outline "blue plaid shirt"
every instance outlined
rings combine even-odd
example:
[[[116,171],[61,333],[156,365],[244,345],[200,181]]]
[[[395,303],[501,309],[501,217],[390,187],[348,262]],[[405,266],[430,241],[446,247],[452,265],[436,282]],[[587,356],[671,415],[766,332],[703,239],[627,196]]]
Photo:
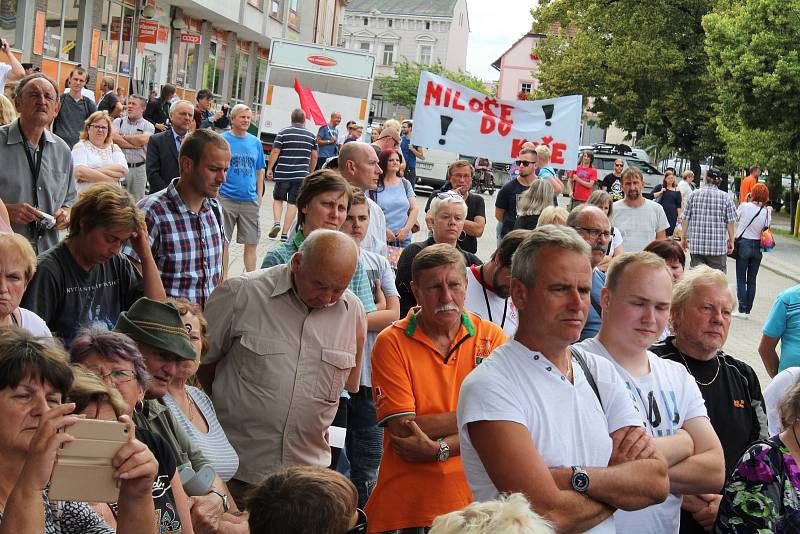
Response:
[[[171,297],[184,298],[203,307],[210,295],[221,279],[223,263],[223,247],[227,244],[221,206],[217,199],[205,198],[199,213],[193,213],[181,198],[175,186],[179,178],[174,178],[166,189],[147,196],[140,201],[138,206],[144,212],[149,234],[151,249],[167,295]],[[126,244],[122,252],[135,260],[140,261],[130,244]]]
[[[734,223],[737,219],[736,208],[728,195],[712,184],[706,183],[699,189],[692,192],[687,198],[682,215],[682,220],[688,220],[689,248],[690,254],[707,255],[725,255],[727,251],[727,225]]]

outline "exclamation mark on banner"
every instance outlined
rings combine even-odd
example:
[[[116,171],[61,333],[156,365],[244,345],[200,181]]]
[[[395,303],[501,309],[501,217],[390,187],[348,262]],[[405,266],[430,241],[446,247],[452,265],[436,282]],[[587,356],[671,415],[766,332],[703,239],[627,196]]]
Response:
[[[554,105],[552,104],[542,105],[542,107],[545,117],[545,125],[550,127],[551,123],[550,119],[552,118],[554,110]]]
[[[441,131],[441,135],[444,137],[439,140],[439,145],[444,145],[447,141],[443,138],[445,137],[449,128],[453,120],[453,117],[441,115],[440,117]]]

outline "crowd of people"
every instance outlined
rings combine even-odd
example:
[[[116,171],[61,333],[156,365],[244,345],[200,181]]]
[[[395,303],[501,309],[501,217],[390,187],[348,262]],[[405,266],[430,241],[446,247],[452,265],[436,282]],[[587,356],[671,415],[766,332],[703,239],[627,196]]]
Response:
[[[303,110],[295,110],[266,160],[259,141],[247,132],[253,114],[244,104],[213,113],[208,92],[199,92],[197,104],[175,98],[168,85],[152,103],[134,94],[118,102],[108,84],[97,110],[82,93],[86,72],[74,70],[66,97],[43,73],[20,79],[13,100],[19,116],[0,129],[0,225],[0,451],[0,532],[327,533],[752,532],[794,532],[800,519],[797,364],[799,285],[778,297],[764,331],[760,352],[773,382],[763,395],[754,368],[723,350],[733,317],[745,318],[751,309],[760,257],[753,231],[769,226],[768,192],[756,183],[738,209],[717,191],[718,171],[708,170],[702,187],[683,197],[673,175],[665,178],[659,199],[672,199],[675,221],[663,201],[644,199],[642,175],[632,167],[599,181],[589,152],[570,181],[572,200],[569,212],[554,204],[562,188],[545,146],[522,148],[518,175],[498,192],[495,216],[501,231],[496,249],[487,259],[476,254],[487,220],[482,196],[469,192],[474,168],[462,159],[449,165],[445,187],[432,193],[423,218],[417,211],[414,164],[425,152],[413,143],[413,122],[387,121],[368,144],[356,138],[339,144],[340,112],[315,134],[306,130]],[[127,424],[127,438],[112,460],[119,493],[115,503],[51,500],[48,485],[61,445],[73,441],[70,429],[84,418]],[[274,180],[272,237],[282,239],[255,267],[265,180]],[[227,250],[234,234],[244,247],[245,274],[231,276]],[[738,245],[736,292],[730,290],[723,270],[735,241]],[[681,226],[682,241],[668,234]]]

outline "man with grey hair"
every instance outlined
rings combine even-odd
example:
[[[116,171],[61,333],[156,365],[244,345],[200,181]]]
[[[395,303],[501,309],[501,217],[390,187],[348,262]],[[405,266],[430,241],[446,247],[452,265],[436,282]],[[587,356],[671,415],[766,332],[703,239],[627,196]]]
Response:
[[[129,96],[126,104],[127,116],[114,119],[112,123],[112,140],[122,149],[126,159],[129,172],[125,179],[125,186],[137,202],[145,195],[147,180],[147,175],[145,166],[147,157],[146,148],[150,137],[156,133],[153,124],[143,118],[143,114],[146,108],[147,102],[143,96],[133,94]]]
[[[226,180],[219,192],[220,202],[223,208],[227,241],[232,241],[234,227],[237,228],[237,242],[244,245],[244,266],[247,273],[256,269],[256,248],[260,239],[260,227],[259,223],[261,200],[263,195],[265,164],[263,148],[258,138],[247,132],[252,120],[252,112],[249,107],[243,104],[236,104],[231,111],[231,130],[221,134],[231,147],[231,165],[227,173]],[[229,261],[229,246],[224,249],[224,271],[228,273]]]
[[[729,196],[717,187],[721,179],[720,171],[710,167],[706,173],[703,186],[690,194],[686,200],[681,219],[682,231],[681,246],[690,253],[690,267],[704,264],[726,273],[727,253],[733,252],[734,242],[734,224],[738,218],[735,206]]]
[[[266,173],[267,180],[275,180],[275,186],[273,192],[273,226],[269,233],[269,238],[274,238],[281,232],[281,241],[286,241],[289,228],[296,215],[296,200],[304,178],[315,168],[318,156],[318,147],[315,135],[305,128],[305,113],[299,108],[292,111],[291,116],[291,125],[279,131],[276,136],[269,154],[269,160]],[[283,220],[282,217],[284,201],[288,204]]]
[[[114,119],[120,116],[123,106],[115,91],[115,82],[113,77],[105,76],[102,80],[102,88],[103,94],[97,105],[97,111],[107,111],[110,116]]]
[[[15,104],[20,118],[0,128],[0,192],[7,209],[13,230],[27,238],[38,254],[48,250],[59,242],[58,232],[68,226],[70,208],[77,196],[70,149],[63,140],[50,132],[47,128],[52,122],[58,108],[58,90],[54,82],[44,74],[36,73],[27,76],[20,81],[15,91]],[[48,219],[45,214],[56,220]]]
[[[360,379],[361,351],[366,333],[366,319],[360,300],[347,288],[358,263],[358,247],[350,237],[338,231],[319,229],[307,236],[290,262],[228,279],[215,290],[205,309],[209,324],[210,349],[203,357],[199,375],[206,390],[211,393],[218,417],[229,439],[240,455],[239,469],[228,486],[238,500],[253,485],[258,484],[270,469],[289,464],[328,466],[332,458],[326,432],[335,416],[341,390],[358,392]]]
[[[378,336],[372,352],[380,357],[373,360],[373,382],[378,424],[385,427],[384,448],[377,484],[370,496],[366,510],[372,532],[395,532],[399,529],[419,529],[430,526],[435,517],[463,508],[472,501],[459,459],[459,437],[455,414],[461,382],[497,347],[506,340],[500,326],[464,310],[467,282],[464,258],[454,247],[444,244],[433,244],[415,256],[412,268],[412,289],[418,304],[404,318],[383,330]],[[426,490],[419,497],[399,498],[419,492],[421,487]]]
[[[570,212],[566,221],[566,225],[576,230],[591,248],[592,286],[590,297],[590,307],[588,311],[587,319],[579,339],[582,340],[593,337],[598,334],[602,321],[602,316],[600,306],[600,293],[605,284],[606,273],[598,267],[604,258],[611,237],[609,220],[604,212],[596,206],[584,204],[576,207]]]
[[[615,533],[612,515],[616,509],[637,510],[664,501],[669,491],[666,463],[656,453],[621,378],[610,362],[592,353],[570,350],[570,344],[578,337],[586,319],[591,285],[591,248],[572,228],[547,225],[534,229],[518,248],[512,260],[511,296],[519,312],[519,325],[514,339],[493,352],[462,384],[457,415],[463,465],[475,501],[495,500],[499,494],[519,491],[529,496],[532,507],[560,531]]]
[[[178,156],[182,142],[188,133],[193,122],[194,110],[193,104],[186,100],[178,100],[171,105],[169,114],[171,127],[163,132],[153,135],[147,144],[146,171],[150,194],[156,193],[165,189],[174,178],[180,176],[181,170]]]

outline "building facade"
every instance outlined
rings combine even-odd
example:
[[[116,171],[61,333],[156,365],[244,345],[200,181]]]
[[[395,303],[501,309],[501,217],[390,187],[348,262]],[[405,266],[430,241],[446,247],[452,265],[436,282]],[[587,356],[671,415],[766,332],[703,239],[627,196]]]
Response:
[[[179,96],[193,101],[197,91],[202,88],[212,89],[218,103],[246,103],[258,111],[263,92],[270,43],[274,37],[332,45],[338,43],[342,17],[347,0],[0,0],[0,37],[6,38],[21,61],[33,63],[63,86],[71,70],[79,64],[90,72],[90,87],[99,95],[100,85],[97,80],[107,76],[113,77],[125,95],[134,92],[145,96],[165,83],[177,85]]]
[[[453,71],[466,71],[466,57],[470,26],[466,0],[351,0],[345,11],[339,45],[350,49],[368,51],[376,57],[376,76],[393,75],[395,62],[405,61],[431,65],[439,62],[447,69]],[[380,88],[376,86],[371,107],[375,121],[409,116],[410,110],[399,108],[383,100]]]
[[[524,99],[534,91],[538,84],[536,76],[538,69],[538,56],[536,52],[537,43],[545,35],[530,32],[520,38],[491,65],[499,72],[497,95],[499,99],[507,100]]]

